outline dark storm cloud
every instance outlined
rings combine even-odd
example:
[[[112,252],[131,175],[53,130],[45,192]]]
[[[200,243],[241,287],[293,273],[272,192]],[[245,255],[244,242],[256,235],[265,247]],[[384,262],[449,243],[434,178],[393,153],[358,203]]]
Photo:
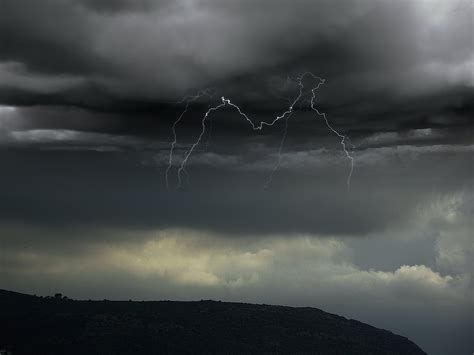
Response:
[[[347,191],[346,182],[349,166],[347,161],[333,155],[317,164],[317,159],[322,155],[289,154],[283,156],[281,171],[276,175],[270,189],[262,188],[277,157],[273,156],[268,166],[249,165],[248,169],[238,159],[235,168],[219,164],[215,157],[208,166],[202,159],[198,165],[192,164],[187,169],[190,175],[186,191],[166,191],[162,170],[151,166],[145,167],[139,163],[136,154],[86,152],[82,151],[36,152],[29,150],[4,151],[1,156],[2,166],[0,215],[4,223],[20,223],[24,221],[34,225],[56,226],[93,225],[108,227],[137,228],[149,229],[183,227],[241,235],[264,235],[270,233],[311,233],[323,235],[363,235],[382,230],[406,218],[424,201],[433,198],[433,194],[449,194],[469,186],[470,172],[468,162],[471,151],[427,148],[423,150],[414,147],[403,150],[375,151],[358,160],[350,191]],[[174,169],[169,179],[174,187],[176,177]]]
[[[385,101],[395,95],[402,97],[430,96],[441,90],[459,87],[466,92],[472,92],[472,74],[468,71],[472,63],[472,20],[470,16],[471,2],[413,1],[388,2],[344,1],[262,1],[257,3],[248,1],[87,1],[69,1],[49,0],[40,2],[7,0],[2,3],[0,27],[0,101],[7,104],[77,105],[94,109],[115,110],[159,111],[162,104],[201,87],[216,86],[242,103],[248,102],[251,110],[263,103],[271,110],[278,106],[277,101],[269,100],[279,78],[310,70],[326,78],[329,83],[323,88],[322,104],[331,107],[349,106],[347,112],[362,110],[371,103]],[[465,93],[464,100],[473,97]]]
[[[63,74],[75,74],[86,75],[95,70],[100,63],[89,45],[94,27],[89,16],[84,16],[73,2],[48,0],[43,2],[22,0],[18,1],[2,1],[2,11],[0,19],[0,57],[4,65],[13,62],[24,66],[33,73],[48,73],[54,78]]]
[[[21,107],[0,109],[0,142],[6,173],[1,209],[3,220],[29,220],[38,223],[93,223],[108,225],[163,227],[187,226],[195,228],[265,233],[277,230],[359,235],[382,228],[416,206],[416,196],[397,196],[395,182],[385,189],[395,196],[391,205],[380,205],[374,201],[384,195],[382,185],[378,194],[367,191],[364,178],[348,197],[344,187],[348,161],[331,163],[339,142],[306,106],[291,118],[283,163],[294,170],[282,173],[277,196],[271,191],[252,192],[263,171],[271,171],[281,136],[281,123],[257,137],[233,110],[227,109],[212,116],[213,133],[203,137],[210,142],[207,153],[193,156],[189,166],[205,166],[204,170],[193,169],[196,187],[182,196],[165,192],[162,178],[171,136],[170,126],[183,107],[171,102],[198,88],[213,86],[217,97],[197,102],[178,128],[177,160],[196,138],[202,116],[209,105],[217,103],[220,94],[228,95],[256,119],[270,119],[287,108],[287,101],[276,96],[293,96],[297,87],[285,78],[309,69],[328,80],[318,93],[318,105],[327,112],[334,127],[350,136],[360,163],[372,159],[383,163],[387,153],[372,154],[373,147],[469,145],[473,99],[471,10],[471,2],[430,0],[389,2],[345,1],[215,1],[46,1],[4,0],[0,17],[0,103]],[[301,174],[308,162],[317,161],[322,154],[313,154],[324,147],[333,154],[320,165],[321,175]],[[237,181],[225,203],[220,196],[228,193],[228,182],[236,179],[235,171],[240,169]],[[325,201],[326,207],[315,214],[309,213],[315,201]],[[358,201],[369,199],[368,213],[355,207]],[[347,220],[343,225],[333,218],[340,213]],[[153,157],[137,158],[133,150]],[[33,184],[22,179],[37,176]],[[448,192],[454,183],[443,182]],[[93,152],[115,151],[108,156]],[[412,166],[414,177],[422,170]],[[462,182],[469,173],[461,169]],[[418,154],[416,148],[403,154]],[[36,148],[57,152],[37,152]],[[44,166],[36,166],[39,158]],[[288,203],[296,205],[288,211]]]
[[[150,10],[160,4],[166,4],[165,0],[158,1],[148,0],[116,0],[112,1],[108,0],[76,0],[76,2],[81,4],[91,10],[99,12],[111,13],[122,12],[145,11]]]

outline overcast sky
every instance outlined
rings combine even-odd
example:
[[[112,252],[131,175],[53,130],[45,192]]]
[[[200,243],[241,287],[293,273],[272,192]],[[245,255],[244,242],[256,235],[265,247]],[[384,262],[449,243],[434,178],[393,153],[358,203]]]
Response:
[[[60,292],[74,298],[198,300],[202,298],[316,307],[408,336],[430,354],[471,354],[473,350],[473,153],[474,75],[473,2],[469,0],[312,0],[41,0],[2,0],[0,4],[0,259],[0,288],[44,295]],[[298,76],[306,72],[300,98],[291,113],[271,126],[257,131],[229,104],[209,114],[201,140],[178,177],[179,167],[199,137],[206,111],[221,104],[221,95],[238,105],[252,122],[269,122],[287,110],[299,93]],[[188,110],[175,126],[177,135],[167,189],[165,178],[173,139],[172,126],[187,106]],[[311,108],[312,90],[320,84],[313,99],[314,107],[327,114],[328,124]],[[341,136],[355,165],[347,187],[352,165],[341,144]],[[206,95],[192,99],[202,89]]]

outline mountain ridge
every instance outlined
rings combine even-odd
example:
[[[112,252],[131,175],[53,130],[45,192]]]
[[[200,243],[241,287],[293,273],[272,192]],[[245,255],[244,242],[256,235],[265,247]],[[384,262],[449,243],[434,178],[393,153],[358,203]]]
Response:
[[[59,294],[54,297],[41,297],[0,289],[0,323],[4,329],[0,334],[0,346],[15,354],[122,354],[225,353],[234,354],[243,353],[356,354],[427,354],[407,338],[373,326],[311,307],[296,307],[206,300],[196,301],[98,301],[72,300]]]

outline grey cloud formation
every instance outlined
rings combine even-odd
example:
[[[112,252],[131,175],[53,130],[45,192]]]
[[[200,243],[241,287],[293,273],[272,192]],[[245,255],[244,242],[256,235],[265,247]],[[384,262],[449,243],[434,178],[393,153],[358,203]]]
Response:
[[[328,80],[318,92],[318,107],[327,112],[333,125],[357,143],[377,145],[420,144],[470,144],[474,96],[472,70],[472,2],[461,0],[449,2],[432,0],[389,2],[349,1],[274,1],[270,2],[230,1],[69,1],[49,0],[40,2],[6,0],[2,5],[0,28],[0,104],[17,107],[15,126],[3,132],[1,137],[28,135],[10,131],[41,130],[80,131],[75,145],[83,149],[163,149],[171,139],[170,127],[183,107],[172,103],[184,95],[205,87],[214,87],[216,99],[196,101],[178,128],[179,144],[184,148],[195,141],[201,118],[208,106],[215,104],[221,94],[228,95],[256,120],[268,120],[286,109],[287,102],[277,97],[295,95],[296,87],[285,82],[286,76],[310,70]],[[256,142],[266,149],[277,146],[282,125],[266,130],[258,137],[229,109],[212,115],[215,133],[210,141],[213,157],[233,155],[236,162],[246,161],[234,147],[249,147]],[[303,152],[320,148],[313,145],[315,140],[334,146],[335,141],[304,105],[291,119],[286,149]],[[413,137],[409,132],[431,130],[430,137]],[[108,143],[92,142],[90,134],[101,134]],[[2,145],[18,144],[18,140],[2,138]],[[71,142],[53,147],[71,149]],[[0,123],[5,115],[0,108]]]
[[[48,75],[50,80],[59,80],[65,75],[73,75],[85,80],[81,87],[96,86],[98,94],[109,95],[117,102],[127,98],[142,101],[158,101],[178,97],[186,91],[217,84],[231,89],[235,95],[246,99],[261,98],[249,84],[250,77],[260,77],[264,92],[272,76],[284,76],[302,70],[312,70],[328,79],[338,92],[344,83],[348,88],[336,95],[330,94],[331,100],[349,98],[379,91],[401,95],[426,93],[453,86],[472,86],[472,31],[472,2],[460,0],[451,2],[431,0],[389,2],[343,1],[336,3],[329,1],[265,1],[257,3],[248,1],[98,1],[65,1],[51,0],[40,2],[6,0],[3,5],[2,18],[1,58],[9,76],[14,75],[13,62],[23,66],[33,75]],[[28,82],[19,78],[16,84],[1,88],[3,101],[8,101],[8,89],[19,89],[32,98],[25,101],[42,100]],[[71,93],[63,93],[51,102],[71,101],[81,105],[96,106],[85,94],[75,94],[71,83]]]
[[[4,173],[2,177],[0,211],[3,222],[27,221],[34,224],[54,226],[76,225],[119,226],[126,228],[169,228],[182,227],[241,235],[295,232],[328,235],[335,234],[362,235],[382,230],[403,220],[415,210],[418,204],[438,194],[450,194],[471,186],[471,165],[472,147],[439,146],[423,147],[404,146],[399,148],[387,148],[371,149],[356,157],[356,167],[350,190],[347,190],[346,181],[349,168],[348,162],[339,151],[286,153],[282,157],[281,170],[276,173],[272,185],[267,189],[263,188],[275,160],[275,155],[257,158],[253,163],[247,160],[199,154],[188,168],[189,180],[184,191],[167,191],[164,179],[164,164],[158,167],[153,159],[143,165],[139,159],[145,153],[123,152],[47,151],[32,151],[28,148],[17,149],[14,154],[6,151],[1,154]],[[175,169],[169,178],[173,186],[176,177]],[[150,158],[155,158],[155,152],[149,151]]]

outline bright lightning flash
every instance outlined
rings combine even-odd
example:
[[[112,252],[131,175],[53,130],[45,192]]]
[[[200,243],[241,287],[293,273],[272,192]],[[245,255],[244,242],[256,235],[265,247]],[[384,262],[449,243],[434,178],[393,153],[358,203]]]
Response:
[[[210,98],[213,96],[208,90],[202,90],[195,95],[187,96],[177,103],[179,104],[185,102],[185,107],[172,126],[173,140],[170,150],[169,157],[168,165],[165,176],[166,185],[169,190],[169,174],[171,169],[173,165],[173,158],[174,152],[177,142],[177,138],[176,127],[187,112],[189,108],[190,103],[194,102],[202,97],[206,96]]]
[[[221,98],[221,103],[208,109],[201,121],[201,131],[197,139],[185,153],[178,170],[178,190],[182,185],[182,174],[186,172],[186,166],[189,159],[192,154],[201,141],[206,131],[206,123],[210,114],[227,106],[234,108],[242,118],[246,120],[254,131],[260,131],[266,126],[272,126],[282,119],[286,119],[284,134],[279,148],[278,157],[278,161],[271,173],[269,179],[265,185],[267,187],[271,182],[275,173],[278,169],[280,165],[282,149],[286,138],[288,121],[294,110],[295,106],[299,103],[301,107],[305,102],[309,101],[311,109],[316,112],[317,116],[322,118],[327,128],[340,139],[340,144],[347,158],[350,162],[350,169],[346,184],[349,188],[354,168],[354,159],[351,155],[347,147],[347,143],[348,137],[335,129],[330,123],[325,113],[319,111],[315,105],[317,90],[325,83],[324,79],[317,76],[310,72],[305,72],[293,80],[296,84],[298,88],[298,93],[294,99],[290,100],[288,109],[281,114],[276,116],[271,122],[261,121],[256,123],[235,104],[229,99],[223,96]],[[187,96],[180,102],[185,102],[185,108],[174,123],[172,129],[174,139],[171,145],[169,157],[169,163],[166,172],[166,184],[169,189],[169,173],[173,165],[173,157],[174,151],[177,141],[176,127],[188,110],[189,104],[204,96],[211,97],[210,93],[206,90],[198,92],[195,96]],[[305,86],[303,82],[306,78],[317,80],[317,85],[311,88],[311,98],[308,100],[304,100]]]

